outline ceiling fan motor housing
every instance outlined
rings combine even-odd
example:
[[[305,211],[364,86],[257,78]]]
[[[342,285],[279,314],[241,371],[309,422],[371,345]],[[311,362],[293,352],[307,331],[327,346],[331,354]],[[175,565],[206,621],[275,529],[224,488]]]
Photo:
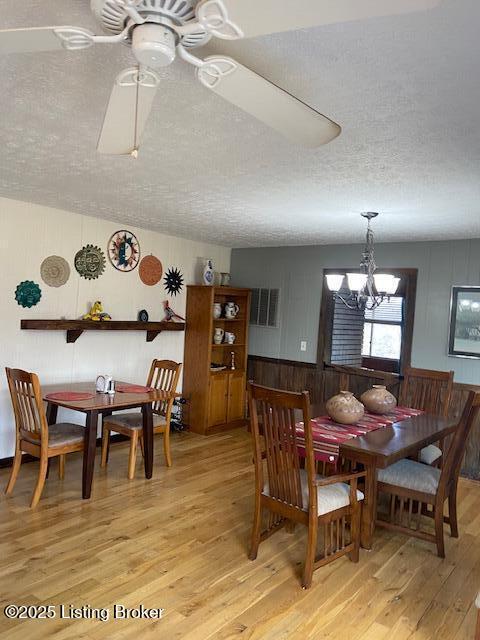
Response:
[[[132,50],[139,64],[150,68],[155,69],[170,65],[175,60],[176,52],[176,37],[173,31],[169,28],[162,25],[150,23],[145,23],[134,28],[132,35]]]

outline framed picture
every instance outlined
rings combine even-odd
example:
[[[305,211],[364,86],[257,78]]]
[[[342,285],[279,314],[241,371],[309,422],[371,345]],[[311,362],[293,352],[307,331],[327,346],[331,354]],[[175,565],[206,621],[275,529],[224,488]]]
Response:
[[[480,286],[454,286],[452,289],[450,323],[448,355],[469,358],[476,358],[480,359]]]

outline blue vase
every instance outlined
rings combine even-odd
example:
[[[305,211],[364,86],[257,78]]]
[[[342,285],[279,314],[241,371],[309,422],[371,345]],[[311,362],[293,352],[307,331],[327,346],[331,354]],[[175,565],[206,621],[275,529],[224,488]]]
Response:
[[[203,273],[203,280],[205,285],[212,286],[214,282],[214,275],[213,264],[211,259],[206,260],[206,261]]]

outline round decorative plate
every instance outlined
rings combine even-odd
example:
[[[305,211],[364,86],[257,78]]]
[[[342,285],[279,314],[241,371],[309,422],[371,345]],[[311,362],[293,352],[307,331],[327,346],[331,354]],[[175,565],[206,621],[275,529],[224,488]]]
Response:
[[[104,253],[99,247],[89,244],[76,253],[74,261],[75,267],[79,275],[89,280],[98,278],[103,273],[105,269],[106,262]]]
[[[40,270],[42,279],[49,287],[61,287],[67,282],[70,276],[70,267],[67,261],[63,258],[59,256],[49,256],[42,262]]]
[[[25,308],[30,308],[33,306],[37,305],[41,298],[41,290],[38,284],[32,281],[27,280],[20,283],[17,287],[15,293],[15,298],[18,304],[19,305]]]
[[[145,310],[141,310],[138,314],[138,321],[141,322],[148,322],[149,319],[149,315],[147,311]]]
[[[112,235],[108,244],[108,256],[111,263],[115,269],[124,272],[128,272],[134,270],[138,265],[140,258],[140,245],[135,235],[127,230],[119,230]]]
[[[144,284],[148,286],[153,286],[159,283],[162,277],[163,269],[161,261],[153,255],[147,255],[141,261],[139,267],[139,277]]]
[[[171,267],[166,273],[164,280],[165,289],[169,295],[173,296],[180,292],[183,287],[183,281],[184,283],[183,274],[176,268]]]

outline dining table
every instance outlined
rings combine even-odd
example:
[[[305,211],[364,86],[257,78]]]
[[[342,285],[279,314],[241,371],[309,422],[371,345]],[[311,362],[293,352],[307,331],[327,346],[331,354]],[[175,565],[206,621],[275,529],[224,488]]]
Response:
[[[361,464],[366,472],[364,496],[362,508],[361,535],[361,546],[366,549],[371,549],[375,530],[377,497],[377,470],[385,468],[403,458],[416,455],[422,448],[447,438],[454,432],[459,422],[459,418],[434,415],[414,410],[414,415],[408,416],[409,408],[398,408],[398,413],[374,429],[365,429],[361,432],[338,443],[338,459],[349,460],[353,466]],[[314,450],[319,448],[320,435],[316,438],[314,425],[316,420],[327,418],[324,405],[311,404],[310,411]],[[346,432],[351,431],[351,425],[345,427]],[[330,461],[336,463],[336,459]]]
[[[99,416],[107,416],[119,411],[140,408],[142,413],[143,425],[144,457],[144,470],[146,479],[151,479],[153,472],[153,456],[154,450],[153,439],[153,403],[182,395],[176,392],[169,392],[142,387],[126,382],[116,381],[116,389],[123,389],[112,394],[97,392],[95,382],[88,382],[60,383],[43,387],[42,392],[43,400],[47,403],[46,414],[48,424],[53,426],[57,421],[58,409],[63,408],[86,414],[85,424],[82,481],[82,499],[89,499],[91,495],[97,439],[98,420]],[[72,399],[79,393],[86,397],[82,399]],[[71,399],[65,399],[65,395],[70,395]]]

